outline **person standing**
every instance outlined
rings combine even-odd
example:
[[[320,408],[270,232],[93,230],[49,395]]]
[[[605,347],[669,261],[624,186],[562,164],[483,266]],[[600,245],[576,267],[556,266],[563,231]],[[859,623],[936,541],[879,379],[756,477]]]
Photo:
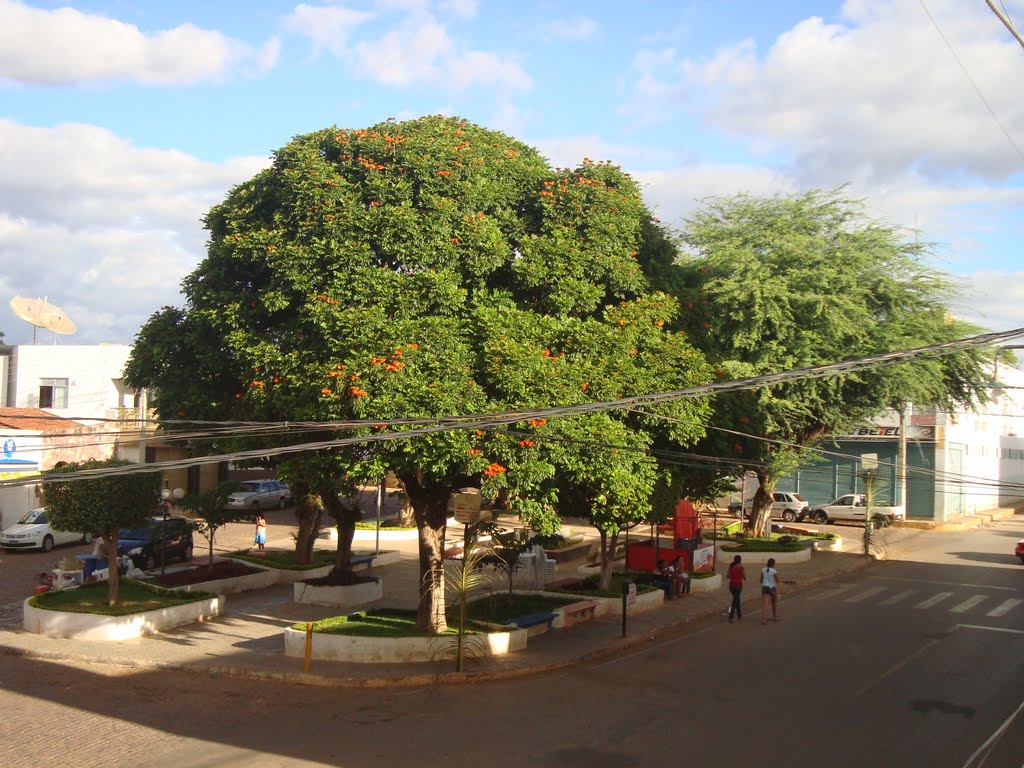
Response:
[[[742,559],[740,555],[735,555],[733,562],[729,566],[727,573],[728,586],[732,597],[732,602],[728,614],[728,620],[731,624],[734,618],[742,620],[741,594],[745,577],[745,570],[742,564]]]
[[[267,525],[265,519],[261,514],[257,514],[256,519],[256,525],[255,544],[260,551],[265,549]]]
[[[777,608],[778,600],[778,586],[779,578],[777,570],[775,568],[775,558],[770,558],[767,562],[766,567],[762,569],[761,574],[762,608],[762,624],[767,624],[767,612],[769,604],[771,605],[772,617],[773,621],[779,621]]]

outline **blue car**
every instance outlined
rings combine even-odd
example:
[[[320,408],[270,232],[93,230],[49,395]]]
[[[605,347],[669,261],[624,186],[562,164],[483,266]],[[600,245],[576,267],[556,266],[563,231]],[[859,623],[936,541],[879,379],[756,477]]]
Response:
[[[145,525],[135,529],[122,529],[118,536],[118,556],[127,555],[136,567],[148,571],[153,571],[172,559],[188,562],[193,558],[193,527],[190,521],[181,517],[166,517],[166,523],[164,517],[153,517]]]

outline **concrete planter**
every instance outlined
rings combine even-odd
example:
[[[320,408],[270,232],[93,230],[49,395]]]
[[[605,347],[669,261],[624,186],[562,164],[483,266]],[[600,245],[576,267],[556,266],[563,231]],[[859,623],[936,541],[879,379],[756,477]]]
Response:
[[[817,551],[842,551],[843,547],[843,541],[841,537],[838,537],[832,540],[816,540],[813,545],[813,549]]]
[[[545,549],[545,553],[547,557],[556,561],[556,563],[570,562],[576,560],[582,560],[588,557],[591,547],[590,542],[580,541],[580,542],[568,545],[555,549]]]
[[[718,590],[722,585],[722,576],[716,573],[708,578],[693,578],[692,575],[690,580],[691,588],[691,593],[702,592],[708,592]]]
[[[204,621],[219,616],[223,611],[226,599],[221,595],[186,604],[121,616],[109,616],[40,609],[29,605],[29,598],[23,603],[23,626],[26,631],[51,637],[95,641],[120,641],[158,632],[187,624]]]
[[[232,594],[258,589],[262,589],[278,583],[278,572],[274,569],[266,569],[246,562],[245,565],[260,569],[259,573],[248,574],[240,576],[180,586],[175,588],[182,591],[193,592],[212,592],[223,595]]]
[[[566,593],[540,592],[536,593],[561,598],[574,597],[578,600],[592,600],[598,604],[595,610],[595,617],[606,615],[622,617],[622,597],[608,597],[594,596],[583,593]],[[641,613],[661,607],[665,601],[663,590],[656,590],[637,594],[636,602],[628,607],[628,616]]]
[[[381,529],[379,532],[379,541],[401,541],[416,540],[418,536],[418,529],[412,528],[410,529]],[[372,542],[377,540],[377,530],[368,530],[356,529],[353,537],[353,541]],[[336,533],[336,529],[331,529],[335,534],[332,538],[336,539]]]
[[[449,659],[453,657],[455,637],[451,636],[419,638],[390,638],[335,635],[313,632],[312,637],[311,657],[317,660],[363,663],[410,663]],[[522,628],[466,637],[474,655],[497,656],[525,649],[527,644],[527,631]],[[305,649],[305,631],[288,628],[285,632],[285,655],[304,659]]]
[[[383,582],[379,580],[366,582],[345,586],[321,585],[312,585],[301,581],[293,583],[293,598],[294,602],[347,608],[366,604],[383,598]]]
[[[720,544],[717,552],[718,562],[727,565],[732,562],[733,556],[737,554],[742,555],[742,564],[747,565],[766,565],[768,558],[774,558],[777,564],[804,562],[812,558],[812,547],[803,547],[795,552],[753,552],[727,549],[725,544]]]

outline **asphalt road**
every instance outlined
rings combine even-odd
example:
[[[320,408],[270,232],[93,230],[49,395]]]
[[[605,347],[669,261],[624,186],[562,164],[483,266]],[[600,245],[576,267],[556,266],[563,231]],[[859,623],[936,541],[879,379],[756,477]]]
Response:
[[[855,576],[781,599],[781,622],[761,626],[757,612],[730,626],[721,619],[697,624],[619,657],[541,677],[476,685],[395,689],[336,690],[90,667],[65,667],[42,660],[0,658],[0,765],[139,765],[167,768],[336,765],[357,768],[386,765],[447,766],[476,765],[587,768],[697,764],[780,766],[918,766],[962,768],[1021,766],[1024,749],[1024,567],[1012,555],[1013,542],[1024,537],[1024,519],[962,534],[926,534],[907,544],[900,560],[883,561]]]

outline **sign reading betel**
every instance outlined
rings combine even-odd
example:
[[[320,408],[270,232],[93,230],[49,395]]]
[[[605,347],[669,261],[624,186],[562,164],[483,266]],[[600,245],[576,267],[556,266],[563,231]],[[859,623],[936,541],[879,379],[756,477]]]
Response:
[[[455,520],[460,523],[470,525],[477,523],[480,518],[481,499],[479,493],[469,493],[459,492],[452,495],[448,505],[448,509],[452,514]]]

